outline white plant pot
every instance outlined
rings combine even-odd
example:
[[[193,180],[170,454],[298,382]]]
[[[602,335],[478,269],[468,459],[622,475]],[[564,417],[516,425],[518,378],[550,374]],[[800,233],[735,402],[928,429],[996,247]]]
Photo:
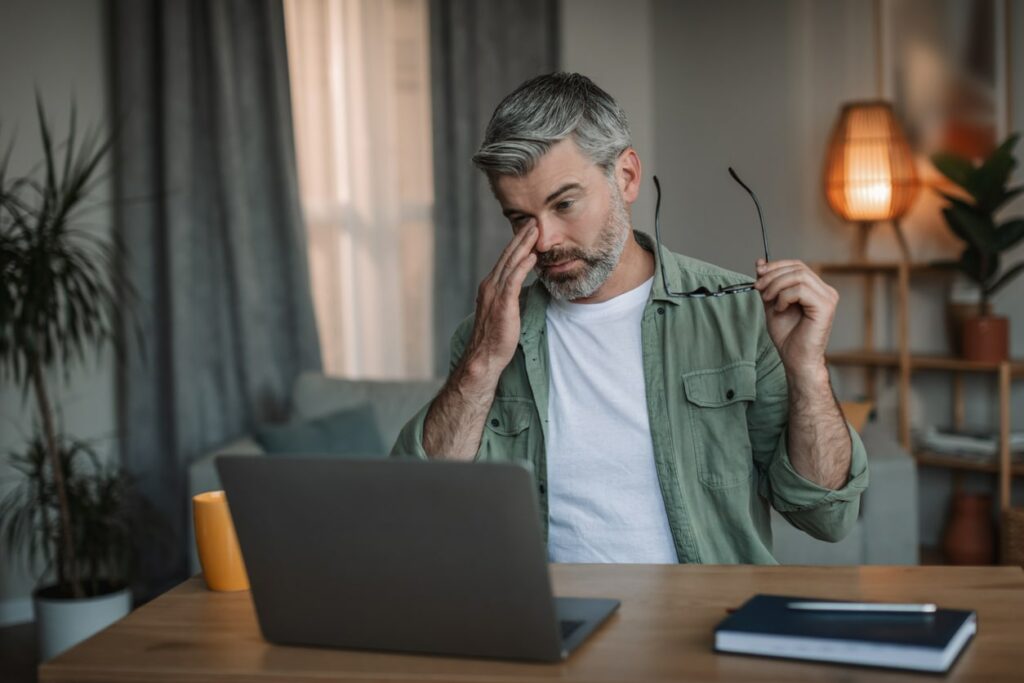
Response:
[[[39,657],[41,662],[51,659],[124,617],[131,611],[131,591],[126,588],[119,591],[85,599],[57,599],[42,597],[37,592],[34,596],[34,603]]]

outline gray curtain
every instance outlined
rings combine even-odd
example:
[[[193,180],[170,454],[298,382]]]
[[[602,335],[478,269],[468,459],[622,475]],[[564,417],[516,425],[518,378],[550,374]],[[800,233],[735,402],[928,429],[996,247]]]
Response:
[[[137,290],[133,319],[126,315],[123,328],[130,344],[119,378],[119,414],[123,463],[138,477],[142,491],[169,523],[170,531],[144,540],[144,589],[155,590],[186,573],[187,463],[211,448],[245,432],[257,421],[285,417],[294,377],[301,371],[321,367],[310,289],[294,157],[283,11],[277,0],[114,0],[110,6],[113,81],[112,108],[118,120],[115,153],[117,231],[126,248],[125,271]]]
[[[435,370],[440,377],[447,374],[450,336],[460,321],[473,311],[478,284],[489,271],[512,234],[481,173],[472,165],[471,158],[482,140],[486,125],[498,103],[517,86],[533,76],[557,70],[557,0],[431,0],[431,49],[435,206],[435,285],[434,300]]]

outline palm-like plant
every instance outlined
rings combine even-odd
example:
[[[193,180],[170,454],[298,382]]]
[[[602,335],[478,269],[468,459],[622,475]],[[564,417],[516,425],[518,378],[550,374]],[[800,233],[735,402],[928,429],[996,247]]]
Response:
[[[135,493],[132,478],[120,468],[102,464],[95,451],[86,442],[68,441],[61,444],[58,454],[72,527],[71,537],[76,573],[86,594],[95,596],[127,585],[129,575],[136,556],[135,538],[142,529],[157,522],[153,509]],[[0,539],[11,554],[23,549],[29,567],[55,565],[54,548],[62,548],[56,535],[60,533],[50,522],[58,516],[59,503],[48,448],[41,437],[35,436],[24,453],[9,453],[11,466],[21,475],[19,483],[0,502]],[[46,593],[47,597],[72,597],[73,587],[59,583]]]
[[[100,163],[110,150],[111,140],[96,127],[79,136],[74,105],[71,112],[68,138],[60,146],[54,143],[41,100],[37,94],[36,107],[43,154],[42,164],[27,176],[10,179],[7,172],[13,140],[0,164],[0,377],[8,377],[33,394],[42,428],[42,445],[48,464],[57,510],[54,530],[49,514],[41,518],[44,539],[54,539],[57,580],[73,597],[85,596],[74,534],[73,509],[61,446],[45,375],[48,369],[68,367],[109,342],[117,344],[118,306],[132,293],[117,267],[122,250],[117,239],[106,241],[76,226],[87,209],[86,200],[100,180]]]

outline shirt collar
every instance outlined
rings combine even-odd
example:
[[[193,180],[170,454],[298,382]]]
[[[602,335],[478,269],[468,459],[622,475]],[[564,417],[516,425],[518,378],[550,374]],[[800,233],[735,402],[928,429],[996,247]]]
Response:
[[[681,298],[670,296],[665,287],[666,280],[671,291],[684,291],[684,274],[678,261],[668,249],[662,246],[657,250],[655,241],[645,233],[634,230],[634,236],[640,246],[653,254],[655,261],[654,280],[651,295],[651,300],[668,302],[679,306]],[[661,272],[664,266],[664,280]]]
[[[680,266],[679,262],[668,249],[663,246],[659,250],[655,248],[655,241],[645,233],[634,230],[634,235],[639,245],[654,255],[655,263],[654,281],[651,292],[651,300],[668,302],[678,306],[681,302],[680,298],[669,295],[665,288],[665,279],[672,291],[688,291],[683,287],[694,284],[683,280],[690,280]],[[520,300],[523,312],[521,320],[521,336],[523,340],[539,335],[545,324],[547,306],[550,300],[550,295],[540,281],[535,281],[525,291]],[[660,271],[664,263],[664,280]]]

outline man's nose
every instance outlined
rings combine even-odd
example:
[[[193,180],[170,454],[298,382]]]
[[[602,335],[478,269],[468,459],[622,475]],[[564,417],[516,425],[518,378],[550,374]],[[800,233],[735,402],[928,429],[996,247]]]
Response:
[[[538,235],[534,249],[539,253],[544,253],[549,251],[556,246],[563,240],[560,232],[554,221],[537,218],[536,223]]]

